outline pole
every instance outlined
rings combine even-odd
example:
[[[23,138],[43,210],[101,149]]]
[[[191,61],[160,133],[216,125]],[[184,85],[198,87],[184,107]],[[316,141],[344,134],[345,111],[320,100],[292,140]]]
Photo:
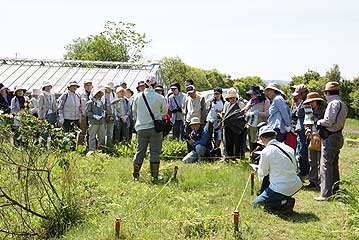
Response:
[[[236,210],[234,212],[234,219],[233,217],[234,225],[234,233],[236,237],[238,236],[239,232],[239,212],[240,211]]]
[[[121,220],[120,218],[116,218],[115,223],[115,228],[116,238],[119,239],[120,233],[121,224]]]
[[[254,182],[255,174],[253,171],[251,174],[251,196],[255,195],[254,194]]]

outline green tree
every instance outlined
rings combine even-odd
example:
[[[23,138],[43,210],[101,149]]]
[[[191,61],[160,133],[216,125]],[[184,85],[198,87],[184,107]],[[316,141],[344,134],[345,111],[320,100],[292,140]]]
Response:
[[[179,82],[183,88],[185,79],[192,79],[194,82],[194,84],[199,91],[203,91],[211,89],[217,86],[224,88],[230,87],[233,83],[229,75],[223,74],[215,69],[210,70],[206,70],[190,66],[186,64],[178,57],[166,57],[160,60],[163,69],[162,74],[164,81],[168,84],[175,82]]]
[[[342,80],[341,73],[339,69],[339,66],[336,64],[334,64],[332,68],[329,69],[326,73],[325,78],[326,78],[328,82],[332,82],[332,81],[336,82],[340,82]]]
[[[246,92],[249,90],[252,85],[260,86],[264,87],[265,85],[265,84],[261,78],[257,76],[246,76],[248,77],[244,77],[237,79],[233,80],[233,86],[238,89],[238,91],[239,95],[243,97],[248,99],[248,96],[246,96]]]
[[[85,38],[80,38],[73,40],[73,43],[68,44],[64,47],[66,51],[64,55],[65,59],[74,60],[87,60],[108,61],[131,62],[139,61],[142,57],[142,49],[150,42],[146,38],[145,34],[139,33],[134,30],[135,24],[131,23],[117,22],[119,23],[108,21],[104,27],[104,31],[96,35],[92,35]]]

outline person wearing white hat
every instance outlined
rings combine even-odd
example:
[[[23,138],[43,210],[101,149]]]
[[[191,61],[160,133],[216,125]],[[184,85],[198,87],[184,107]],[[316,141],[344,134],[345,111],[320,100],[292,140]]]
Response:
[[[82,114],[82,105],[81,98],[80,94],[76,93],[77,89],[80,87],[77,81],[73,80],[68,83],[67,90],[60,97],[58,101],[58,107],[59,121],[63,128],[65,132],[70,132],[74,131],[75,127],[79,127],[79,122],[81,118]]]
[[[14,96],[11,100],[11,104],[10,106],[11,112],[15,113],[16,114],[20,112],[22,110],[27,110],[28,108],[29,100],[27,96],[24,96],[26,89],[25,89],[21,86],[16,86],[14,90]]]
[[[105,123],[106,123],[105,116],[105,108],[103,103],[101,99],[104,94],[101,88],[93,88],[90,96],[90,100],[86,104],[85,113],[88,119],[89,125],[88,131],[89,137],[88,136],[89,146],[89,151],[93,151],[97,149],[101,149],[105,144],[105,138],[106,134]]]
[[[243,150],[242,146],[244,139],[245,127],[245,123],[244,116],[241,112],[245,105],[239,98],[236,88],[230,88],[227,93],[225,97],[226,101],[223,108],[222,117],[222,122],[224,134],[224,145],[226,160],[230,159],[243,158],[245,153]]]
[[[200,119],[197,117],[193,117],[191,120],[190,124],[189,124],[192,130],[192,131],[186,140],[191,147],[191,151],[183,158],[182,162],[185,163],[193,163],[198,161],[200,162],[206,157],[208,157],[211,149],[211,141],[209,133],[207,129],[202,127],[201,124]]]
[[[37,117],[38,117],[39,105],[39,97],[41,93],[41,90],[39,89],[33,89],[32,96],[33,96],[30,100],[30,107],[29,112],[33,115]]]
[[[42,92],[39,97],[39,111],[38,115],[39,119],[47,120],[49,123],[54,125],[57,121],[57,110],[56,99],[55,94],[51,93],[52,85],[49,80],[45,80],[42,85],[41,90],[42,88]]]
[[[116,94],[117,98],[116,98],[110,103],[114,105],[115,109],[115,116],[114,137],[114,141],[118,141],[119,142],[128,140],[128,134],[129,134],[128,130],[130,125],[129,117],[131,113],[131,111],[130,106],[128,101],[125,97],[126,91],[127,90],[122,87],[118,87],[116,90]]]
[[[269,176],[269,186],[265,187],[263,192],[252,202],[253,206],[264,205],[265,208],[271,210],[284,210],[285,213],[289,214],[293,213],[293,209],[295,204],[295,200],[292,196],[298,192],[302,188],[302,183],[300,179],[297,175],[297,164],[293,149],[285,144],[276,140],[276,132],[269,125],[262,127],[259,131],[259,136],[261,140],[266,147],[262,150],[258,168],[258,177],[261,182],[265,177]]]
[[[291,115],[290,110],[283,96],[285,93],[281,89],[279,85],[275,83],[269,83],[265,89],[265,93],[270,100],[271,100],[271,104],[269,108],[269,112],[268,125],[272,127],[277,134],[276,139],[281,142],[285,141],[286,133],[291,131]]]
[[[5,84],[0,83],[0,111],[3,111],[1,112],[9,114],[11,110],[10,109],[11,100],[13,97],[13,93],[9,91],[9,89],[8,88],[3,85]]]
[[[85,145],[87,141],[88,143],[87,135],[87,131],[89,126],[88,123],[88,118],[87,118],[85,109],[86,107],[86,103],[90,100],[91,92],[93,88],[92,80],[85,80],[84,83],[83,87],[84,87],[83,91],[81,94],[82,110],[82,114],[80,122],[80,128],[81,132],[79,133],[78,140],[78,144],[83,145]]]
[[[105,90],[104,94],[101,99],[105,107],[106,133],[106,146],[108,146],[112,145],[113,141],[114,128],[115,122],[115,106],[110,104],[116,97],[114,92],[115,88],[114,89],[115,85],[113,82],[109,82],[104,86]]]

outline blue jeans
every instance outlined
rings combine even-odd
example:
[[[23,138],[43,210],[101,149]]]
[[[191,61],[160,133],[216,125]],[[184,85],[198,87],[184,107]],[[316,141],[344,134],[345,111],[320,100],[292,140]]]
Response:
[[[305,135],[305,131],[304,129],[297,132],[297,140],[296,153],[296,157],[299,163],[300,171],[300,173],[299,174],[303,176],[308,175],[309,171],[308,151],[307,138]]]
[[[282,203],[283,200],[287,200],[292,197],[275,192],[268,187],[252,202],[252,205],[255,207],[259,205],[264,205],[265,208],[270,209],[276,209],[280,208],[283,204]]]

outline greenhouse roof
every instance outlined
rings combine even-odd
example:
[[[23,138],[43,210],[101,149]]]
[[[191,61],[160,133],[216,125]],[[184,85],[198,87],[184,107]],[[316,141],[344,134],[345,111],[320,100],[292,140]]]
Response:
[[[81,87],[84,81],[88,80],[92,81],[95,86],[102,86],[109,82],[113,81],[115,85],[123,82],[127,83],[128,88],[135,89],[138,81],[143,80],[150,73],[156,74],[159,83],[163,83],[161,73],[161,69],[159,63],[147,64],[139,64],[116,62],[94,61],[59,60],[26,59],[10,58],[0,58],[0,83],[3,83],[7,88],[13,89],[17,86],[21,86],[26,89],[30,90],[35,88],[40,89],[44,80],[49,80],[53,85],[53,93],[61,93],[65,90],[68,83],[72,80],[77,80]]]

